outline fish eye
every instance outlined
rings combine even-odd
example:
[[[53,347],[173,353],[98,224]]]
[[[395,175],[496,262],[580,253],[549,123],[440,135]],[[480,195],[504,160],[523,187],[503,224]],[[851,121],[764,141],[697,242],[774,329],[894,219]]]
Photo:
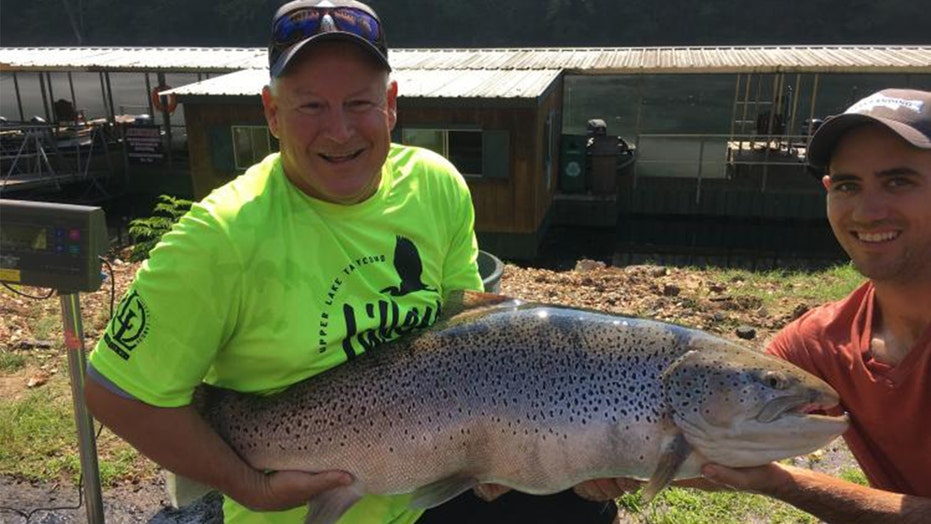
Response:
[[[781,390],[788,388],[788,384],[783,376],[773,371],[770,371],[763,374],[762,378],[762,382],[769,387],[774,389]]]

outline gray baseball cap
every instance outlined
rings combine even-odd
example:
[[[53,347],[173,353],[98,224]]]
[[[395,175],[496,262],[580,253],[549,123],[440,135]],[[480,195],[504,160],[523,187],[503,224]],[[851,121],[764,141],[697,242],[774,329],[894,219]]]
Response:
[[[808,163],[815,167],[822,168],[828,165],[834,150],[842,136],[852,128],[866,124],[880,124],[895,133],[914,146],[921,149],[931,149],[931,92],[907,89],[886,89],[875,93],[857,102],[841,114],[828,117],[812,137],[808,146],[807,157]]]
[[[278,9],[273,19],[272,36],[268,52],[270,77],[279,77],[292,61],[301,51],[316,43],[327,41],[340,40],[356,44],[368,52],[387,70],[391,70],[387,57],[388,51],[384,29],[375,11],[366,4],[353,0],[295,0],[285,4]]]

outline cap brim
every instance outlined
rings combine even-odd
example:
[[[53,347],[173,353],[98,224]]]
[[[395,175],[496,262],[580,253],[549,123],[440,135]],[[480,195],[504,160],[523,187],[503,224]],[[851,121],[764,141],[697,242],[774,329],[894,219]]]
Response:
[[[925,149],[931,149],[931,141],[924,135],[917,130],[906,124],[894,120],[855,113],[846,113],[827,118],[809,141],[807,152],[807,160],[810,165],[819,168],[827,167],[830,162],[834,150],[840,138],[852,128],[867,124],[880,124],[917,147]]]
[[[374,59],[388,71],[392,70],[386,58],[382,52],[370,42],[361,37],[351,33],[345,32],[327,32],[313,36],[293,45],[280,55],[277,61],[270,69],[270,77],[277,77],[281,75],[298,55],[301,52],[309,48],[311,44],[315,44],[327,41],[343,41],[353,43],[368,51]]]

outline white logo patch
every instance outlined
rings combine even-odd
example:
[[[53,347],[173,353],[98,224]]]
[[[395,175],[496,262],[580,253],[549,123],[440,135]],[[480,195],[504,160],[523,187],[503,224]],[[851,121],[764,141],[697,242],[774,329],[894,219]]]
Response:
[[[876,95],[863,100],[850,107],[845,113],[862,113],[871,111],[877,107],[883,106],[894,111],[902,108],[910,110],[916,113],[920,113],[924,104],[924,101],[899,98],[895,98],[882,95]]]

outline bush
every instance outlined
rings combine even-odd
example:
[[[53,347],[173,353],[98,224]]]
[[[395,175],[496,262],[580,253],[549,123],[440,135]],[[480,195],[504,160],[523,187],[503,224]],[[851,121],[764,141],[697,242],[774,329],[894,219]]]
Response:
[[[138,262],[147,259],[151,250],[160,240],[163,235],[168,232],[191,207],[193,201],[166,195],[160,195],[151,217],[132,220],[129,224],[129,234],[133,242],[133,247],[130,256],[131,261]]]

